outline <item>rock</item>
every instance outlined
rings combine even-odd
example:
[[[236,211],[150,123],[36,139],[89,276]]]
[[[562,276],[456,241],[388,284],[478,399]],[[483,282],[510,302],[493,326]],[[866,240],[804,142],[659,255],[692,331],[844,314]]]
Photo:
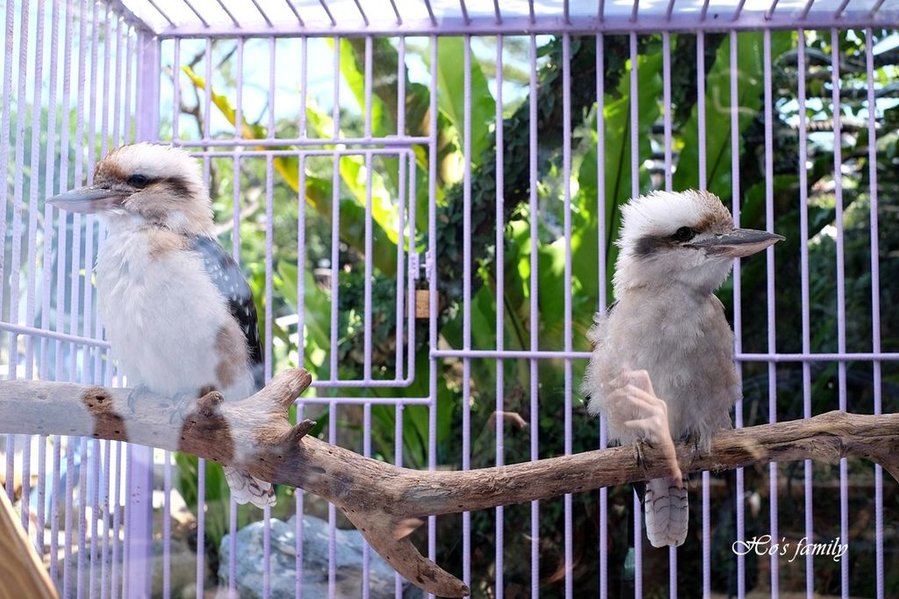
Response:
[[[270,595],[271,599],[294,598],[296,589],[296,515],[286,523],[273,517],[270,521]],[[303,596],[313,598],[328,597],[328,522],[312,516],[303,515]],[[260,521],[248,525],[237,532],[236,592],[242,599],[262,597],[263,581],[263,540],[264,524]],[[336,574],[335,597],[355,598],[362,597],[363,538],[358,531],[338,529],[335,533]],[[369,598],[374,599],[395,597],[394,571],[375,551],[369,549]],[[219,574],[221,585],[220,597],[227,597],[230,540],[228,534],[221,540]],[[418,589],[403,581],[403,598],[423,597]]]
[[[196,577],[197,559],[195,551],[189,547],[186,541],[178,539],[170,539],[170,586],[173,597],[196,597]],[[164,597],[163,590],[163,542],[157,538],[154,542],[154,568],[152,584],[152,597]]]
[[[94,567],[90,571],[90,553],[85,555],[79,589],[78,569],[79,565],[77,545],[72,548],[71,561],[67,564],[60,559],[60,569],[67,568],[71,587],[67,596],[82,595],[100,598],[104,583],[108,589],[112,579],[112,569],[116,568],[118,585],[122,584],[125,571],[120,547],[117,562],[113,563],[112,556],[112,547],[108,548],[106,559],[106,579],[103,578],[102,542],[92,543],[88,543],[85,549],[87,553],[93,549]],[[184,540],[172,539],[169,548],[171,565],[170,574],[170,584],[171,596],[176,599],[192,597],[196,597],[196,554]],[[153,545],[152,599],[164,598],[163,587],[164,542],[155,538]],[[63,588],[61,573],[57,585],[61,596]],[[112,596],[118,596],[121,591],[120,586]]]

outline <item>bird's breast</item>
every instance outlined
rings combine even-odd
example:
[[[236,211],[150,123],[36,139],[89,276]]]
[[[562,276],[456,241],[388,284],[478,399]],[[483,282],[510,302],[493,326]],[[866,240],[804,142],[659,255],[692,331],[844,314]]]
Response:
[[[223,385],[221,364],[222,340],[236,324],[232,320],[225,301],[207,275],[200,256],[187,250],[186,240],[175,234],[163,232],[132,232],[128,234],[111,235],[99,252],[96,273],[98,310],[114,355],[129,378],[129,384],[141,383],[160,393],[172,395],[180,393],[195,394],[199,389],[212,386],[224,392],[226,387],[247,388],[247,376],[230,377]],[[239,348],[240,356],[246,361],[246,348]]]
[[[707,300],[698,302],[687,298],[632,298],[620,301],[604,323],[598,327],[599,343],[590,367],[598,381],[612,382],[623,370],[645,370],[649,373],[656,395],[668,403],[669,425],[675,438],[695,431],[703,440],[716,430],[730,426],[729,410],[740,394],[733,358],[733,335],[719,302],[711,295]]]

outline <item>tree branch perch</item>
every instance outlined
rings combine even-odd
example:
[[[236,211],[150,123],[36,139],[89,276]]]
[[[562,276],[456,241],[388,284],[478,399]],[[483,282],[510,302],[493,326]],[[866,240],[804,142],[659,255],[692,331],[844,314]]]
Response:
[[[464,583],[421,555],[407,536],[428,516],[483,509],[654,478],[669,473],[661,452],[646,448],[642,465],[636,462],[633,447],[619,447],[519,464],[461,472],[409,470],[371,459],[306,435],[312,424],[308,420],[292,426],[287,420],[288,408],[312,381],[305,370],[286,370],[254,396],[238,401],[226,401],[216,392],[181,405],[168,398],[133,390],[39,381],[0,381],[0,433],[57,434],[120,440],[171,450],[188,452],[225,464],[239,464],[258,478],[302,488],[323,497],[342,510],[373,548],[405,578],[435,595],[458,597],[469,594]],[[879,463],[899,481],[899,413],[876,416],[831,412],[807,420],[786,422],[723,432],[716,436],[709,454],[695,454],[682,444],[677,447],[681,469],[685,472],[732,469],[761,462],[812,459],[833,462],[850,455]]]

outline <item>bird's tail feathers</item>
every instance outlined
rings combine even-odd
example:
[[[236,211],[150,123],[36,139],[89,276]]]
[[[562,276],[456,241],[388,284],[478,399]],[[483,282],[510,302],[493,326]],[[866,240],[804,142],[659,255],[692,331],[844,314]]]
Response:
[[[685,541],[687,532],[689,515],[687,491],[686,486],[679,486],[673,478],[650,479],[646,484],[646,489],[644,499],[644,510],[647,536],[651,544],[655,547],[663,547],[667,545],[679,546]]]
[[[275,506],[276,498],[272,484],[254,477],[244,470],[224,465],[224,473],[233,497],[238,504],[251,503],[260,508],[267,506]]]

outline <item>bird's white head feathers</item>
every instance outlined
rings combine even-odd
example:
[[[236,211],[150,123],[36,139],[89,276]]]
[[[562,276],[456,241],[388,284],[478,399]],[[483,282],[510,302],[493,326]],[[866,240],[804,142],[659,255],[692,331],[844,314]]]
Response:
[[[732,230],[733,225],[730,213],[717,196],[705,191],[688,190],[681,192],[655,191],[631,200],[622,207],[622,223],[618,245],[624,250],[630,241],[647,236],[663,237],[673,235],[681,226],[688,226],[696,229],[715,228],[722,232]]]
[[[724,282],[730,271],[734,257],[748,256],[783,238],[770,233],[745,229],[735,229],[730,213],[717,196],[705,191],[688,190],[683,192],[655,192],[633,199],[622,207],[622,221],[618,244],[620,251],[616,264],[614,283],[616,296],[631,288],[681,285],[700,293],[710,293]]]
[[[108,186],[121,189],[128,194],[121,200],[121,211],[153,223],[183,233],[207,233],[213,225],[211,204],[207,190],[204,185],[198,162],[184,150],[175,147],[148,143],[138,143],[121,147],[109,153],[97,166],[92,186]]]
[[[211,234],[213,225],[211,203],[197,160],[181,148],[149,143],[136,143],[114,149],[97,164],[91,185],[49,199],[64,209],[82,212],[98,213],[104,216],[111,226],[158,226],[182,234]]]

